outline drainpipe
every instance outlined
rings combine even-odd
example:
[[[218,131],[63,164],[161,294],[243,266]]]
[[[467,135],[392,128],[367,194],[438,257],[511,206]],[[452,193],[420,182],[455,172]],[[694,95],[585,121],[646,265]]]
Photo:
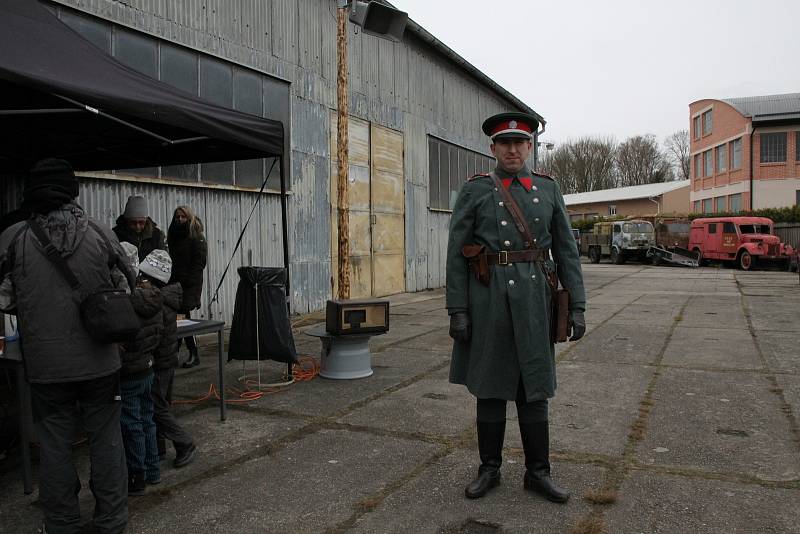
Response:
[[[534,171],[538,171],[539,159],[539,139],[541,135],[545,133],[546,127],[546,122],[542,121],[541,124],[541,130],[535,132],[534,139]]]
[[[750,135],[750,156],[749,160],[750,180],[750,211],[754,211],[754,194],[753,159],[753,137],[755,132],[755,128],[752,128]]]
[[[648,200],[655,203],[657,207],[657,211],[656,215],[659,215],[660,213],[660,204],[655,198],[651,196],[652,197],[648,197]]]

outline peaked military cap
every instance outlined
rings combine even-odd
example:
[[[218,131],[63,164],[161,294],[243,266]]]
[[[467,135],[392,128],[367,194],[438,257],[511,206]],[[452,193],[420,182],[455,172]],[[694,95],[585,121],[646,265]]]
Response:
[[[490,137],[492,141],[501,138],[521,138],[529,140],[532,138],[533,134],[538,128],[539,122],[533,115],[519,112],[507,112],[494,115],[488,118],[483,122],[482,129],[485,134]]]

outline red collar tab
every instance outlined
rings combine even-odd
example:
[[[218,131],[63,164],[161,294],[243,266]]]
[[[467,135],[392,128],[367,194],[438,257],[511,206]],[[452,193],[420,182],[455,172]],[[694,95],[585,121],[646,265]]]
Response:
[[[532,186],[532,178],[528,177],[519,177],[515,179],[524,187],[526,191],[530,191]],[[503,186],[508,190],[510,186],[514,179],[515,178],[503,178],[501,179]]]
[[[524,122],[515,120],[511,120],[498,123],[492,130],[491,135],[492,137],[501,133],[510,132],[519,132],[520,130],[528,134],[532,134],[532,129],[530,125]]]

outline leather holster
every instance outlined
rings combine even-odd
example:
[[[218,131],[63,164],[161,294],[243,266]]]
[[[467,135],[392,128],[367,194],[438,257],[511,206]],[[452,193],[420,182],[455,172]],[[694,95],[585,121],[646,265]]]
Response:
[[[485,286],[489,286],[490,280],[490,275],[489,266],[486,254],[486,250],[484,245],[464,245],[462,248],[462,254],[468,262],[470,269],[476,277],[479,282]]]

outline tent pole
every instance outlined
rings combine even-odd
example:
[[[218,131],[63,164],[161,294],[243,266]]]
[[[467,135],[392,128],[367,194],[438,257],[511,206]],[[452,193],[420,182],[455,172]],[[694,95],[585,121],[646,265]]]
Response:
[[[285,167],[285,160],[282,154],[279,158],[280,193],[282,224],[283,257],[286,274],[285,293],[287,310],[289,317],[291,316],[290,291],[289,247],[288,246],[288,230],[286,192]],[[292,370],[293,362],[287,362],[287,380],[292,378],[293,375]]]

